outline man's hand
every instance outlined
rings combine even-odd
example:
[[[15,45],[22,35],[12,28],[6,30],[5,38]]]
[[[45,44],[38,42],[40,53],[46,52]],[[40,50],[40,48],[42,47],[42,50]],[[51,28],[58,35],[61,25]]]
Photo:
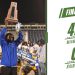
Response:
[[[22,25],[20,25],[22,24],[18,22],[15,27],[17,33],[18,32],[19,32]]]
[[[7,24],[5,24],[4,27],[7,28]]]

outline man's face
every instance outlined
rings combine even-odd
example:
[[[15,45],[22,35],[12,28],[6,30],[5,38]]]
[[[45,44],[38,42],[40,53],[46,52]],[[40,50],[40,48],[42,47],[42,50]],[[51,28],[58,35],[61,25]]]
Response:
[[[10,33],[6,34],[6,41],[9,42],[13,42],[14,40],[14,35]]]

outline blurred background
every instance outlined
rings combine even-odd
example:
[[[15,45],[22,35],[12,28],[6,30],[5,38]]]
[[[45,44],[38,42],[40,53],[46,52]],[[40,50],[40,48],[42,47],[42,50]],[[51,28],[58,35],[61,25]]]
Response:
[[[8,10],[10,6],[11,1],[16,1],[18,5],[18,16],[19,22],[24,23],[22,24],[28,23],[26,24],[31,23],[40,23],[45,24],[46,18],[46,14],[45,16],[46,12],[46,8],[45,3],[46,5],[46,0],[0,0],[0,24],[4,24],[5,17],[7,16]]]

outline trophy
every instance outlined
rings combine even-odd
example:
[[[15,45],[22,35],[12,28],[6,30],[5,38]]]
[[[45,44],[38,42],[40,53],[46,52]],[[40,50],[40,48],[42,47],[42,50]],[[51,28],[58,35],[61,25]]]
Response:
[[[18,13],[17,6],[17,2],[11,2],[10,8],[9,8],[7,16],[5,19],[5,24],[8,25],[12,25],[17,23],[18,21],[18,15],[17,17]]]

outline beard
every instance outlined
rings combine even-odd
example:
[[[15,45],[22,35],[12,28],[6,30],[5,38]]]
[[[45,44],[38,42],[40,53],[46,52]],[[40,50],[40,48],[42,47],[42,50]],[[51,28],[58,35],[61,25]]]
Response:
[[[14,38],[8,38],[10,39],[6,39],[7,43],[12,43],[14,40]]]
[[[7,33],[5,37],[5,41],[6,39],[7,43],[10,43],[14,41],[14,37],[13,34],[9,33]]]

